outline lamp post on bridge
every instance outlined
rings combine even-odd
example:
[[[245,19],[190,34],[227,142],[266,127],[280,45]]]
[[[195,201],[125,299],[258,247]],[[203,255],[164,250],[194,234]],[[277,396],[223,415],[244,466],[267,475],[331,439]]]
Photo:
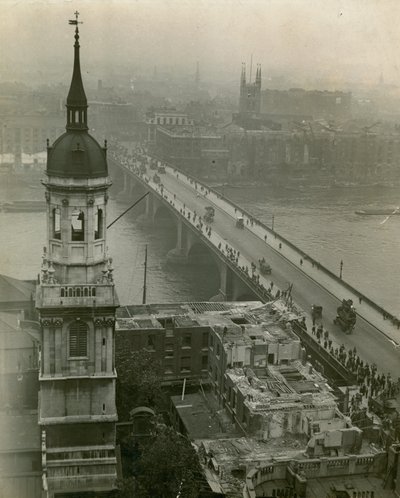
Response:
[[[339,278],[342,279],[343,262],[343,261],[344,260],[341,260],[340,265],[340,271]]]
[[[272,214],[272,217],[271,230],[274,231],[274,214]]]

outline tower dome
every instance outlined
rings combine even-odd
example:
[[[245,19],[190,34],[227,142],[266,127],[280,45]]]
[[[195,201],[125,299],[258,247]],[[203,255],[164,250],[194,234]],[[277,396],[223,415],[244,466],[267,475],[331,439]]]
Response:
[[[75,35],[73,73],[66,104],[67,114],[66,132],[57,139],[52,146],[48,146],[47,167],[46,171],[49,176],[76,178],[95,178],[108,176],[108,169],[106,155],[106,147],[101,147],[97,141],[88,133],[87,112],[88,105],[82,81],[80,66],[78,20],[69,22],[76,24]]]
[[[50,176],[80,178],[87,178],[108,177],[108,169],[106,157],[106,149],[101,147],[95,139],[87,132],[68,130],[54,142],[53,146],[48,148],[47,169],[47,174]]]

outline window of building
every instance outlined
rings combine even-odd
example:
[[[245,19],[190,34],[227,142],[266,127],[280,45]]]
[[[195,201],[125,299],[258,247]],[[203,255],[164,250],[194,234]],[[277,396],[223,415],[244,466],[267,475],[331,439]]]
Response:
[[[88,325],[84,322],[80,320],[76,320],[69,326],[69,357],[87,357],[88,330]]]
[[[203,332],[202,339],[202,346],[203,348],[207,348],[208,346],[208,332]]]
[[[147,338],[147,347],[150,349],[154,350],[155,348],[155,339],[154,335],[149,335]]]
[[[72,241],[83,241],[84,239],[84,214],[81,210],[77,209],[72,213],[72,214],[71,224],[72,236],[71,235]]]
[[[187,373],[191,371],[191,358],[190,356],[186,356],[181,358],[181,373]]]
[[[103,213],[102,209],[98,208],[95,214],[95,232],[94,236],[95,240],[104,238],[103,237]]]
[[[191,334],[185,334],[183,337],[183,341],[182,343],[183,347],[191,347]]]
[[[203,355],[202,358],[201,369],[203,370],[207,370],[208,364],[208,357],[207,355]]]
[[[53,238],[56,239],[61,240],[61,235],[60,216],[61,216],[59,207],[53,209]]]

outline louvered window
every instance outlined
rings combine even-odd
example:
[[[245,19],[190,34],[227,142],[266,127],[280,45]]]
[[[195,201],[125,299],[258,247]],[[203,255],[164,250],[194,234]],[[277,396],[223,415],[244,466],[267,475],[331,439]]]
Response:
[[[69,357],[87,357],[87,347],[88,327],[86,323],[79,320],[76,320],[70,325],[69,330]]]

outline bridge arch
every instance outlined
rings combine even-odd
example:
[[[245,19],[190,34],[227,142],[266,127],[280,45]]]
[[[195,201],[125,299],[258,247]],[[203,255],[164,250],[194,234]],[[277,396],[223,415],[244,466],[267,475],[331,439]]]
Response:
[[[235,301],[250,301],[259,300],[259,298],[249,290],[250,291],[245,291],[237,296],[235,296]]]
[[[171,225],[175,226],[177,222],[177,218],[168,206],[164,205],[163,203],[159,203],[155,208],[153,215],[153,220],[154,224],[159,225]]]
[[[192,243],[188,249],[187,255],[188,263],[191,264],[213,266],[215,266],[216,269],[218,269],[218,264],[216,259],[213,253],[201,240],[197,240],[192,242]]]

